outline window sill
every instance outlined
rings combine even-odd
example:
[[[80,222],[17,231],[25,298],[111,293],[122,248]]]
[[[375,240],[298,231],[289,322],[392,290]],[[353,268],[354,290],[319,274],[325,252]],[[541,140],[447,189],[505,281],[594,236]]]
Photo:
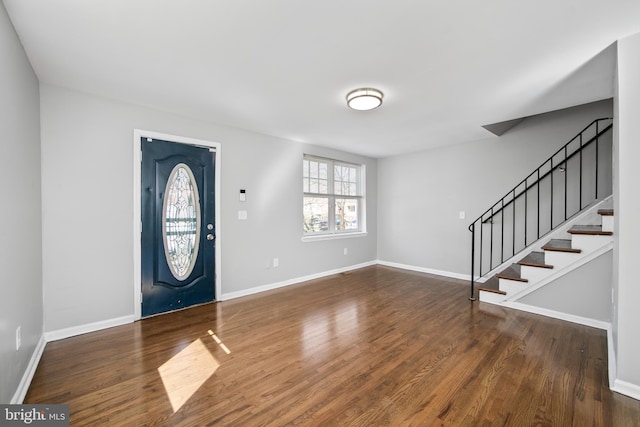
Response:
[[[349,238],[362,237],[366,237],[368,232],[353,232],[351,233],[325,234],[309,236],[303,236],[301,240],[305,242],[341,239]]]

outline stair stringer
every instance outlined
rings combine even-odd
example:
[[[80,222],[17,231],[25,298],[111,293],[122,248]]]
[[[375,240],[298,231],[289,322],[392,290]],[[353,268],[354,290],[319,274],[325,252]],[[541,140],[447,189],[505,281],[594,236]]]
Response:
[[[507,296],[503,302],[504,303],[516,302],[525,296],[553,282],[559,278],[597,258],[613,249],[613,241],[611,238],[611,241],[597,249],[580,256],[576,260],[576,261],[563,267],[541,280],[537,281],[519,292]]]
[[[482,278],[476,279],[476,283],[483,283],[488,279],[533,251],[543,251],[542,246],[550,239],[558,238],[559,239],[569,239],[568,230],[575,225],[597,225],[601,221],[598,217],[597,210],[612,206],[613,195],[609,195],[604,199],[597,201],[586,207],[584,209],[532,243],[525,248],[483,275]]]

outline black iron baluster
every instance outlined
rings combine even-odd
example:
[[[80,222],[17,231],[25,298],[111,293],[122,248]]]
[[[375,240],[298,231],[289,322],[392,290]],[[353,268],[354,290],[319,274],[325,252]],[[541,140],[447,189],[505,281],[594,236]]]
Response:
[[[474,266],[475,262],[475,224],[477,221],[471,224],[471,230],[472,234],[471,265],[471,278],[470,276],[471,283],[471,287],[469,300],[475,301],[474,286],[474,282],[475,282],[474,278],[475,270]]]
[[[596,121],[596,127],[595,148],[595,159],[596,163],[595,164],[595,200],[598,200],[598,176],[599,154],[599,121]]]
[[[540,184],[540,168],[538,168],[537,171],[537,239],[541,238],[540,237]]]
[[[516,215],[516,207],[515,190],[514,188],[512,201],[513,203],[512,211],[513,225],[512,238],[513,242],[512,243],[512,255],[514,255],[516,249],[515,245],[516,225],[515,221]]]
[[[554,173],[553,162],[553,157],[551,157],[550,160],[550,198],[551,196],[550,205],[550,230],[554,228],[553,225],[553,217],[554,195],[554,181],[553,177]]]
[[[484,221],[482,218],[484,217],[481,217],[480,226],[480,247],[479,268],[479,276],[482,277],[483,275],[483,255],[484,251],[483,236],[483,231],[484,227],[483,225]]]
[[[582,150],[583,146],[583,134],[580,134],[579,139],[580,148],[579,157],[579,207],[578,211],[582,210],[582,192],[583,170],[583,154]]]
[[[493,226],[494,223],[493,218],[494,212],[493,205],[491,209],[490,226],[490,231],[491,235],[490,240],[490,262],[489,270],[490,272],[493,268],[493,233],[494,235]]]
[[[567,186],[568,169],[567,160],[567,147],[565,144],[564,151],[564,159],[565,157],[564,164],[564,220],[568,219],[567,218],[567,199],[568,201]]]
[[[504,261],[504,196],[501,200],[501,265]]]
[[[524,247],[528,246],[527,245],[527,239],[528,217],[528,177],[525,181],[524,200]]]

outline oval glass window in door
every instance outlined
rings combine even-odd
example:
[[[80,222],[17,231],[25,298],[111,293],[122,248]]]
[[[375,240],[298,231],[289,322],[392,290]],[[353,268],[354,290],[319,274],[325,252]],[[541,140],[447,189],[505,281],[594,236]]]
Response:
[[[162,218],[163,225],[162,229],[165,254],[170,271],[177,280],[182,281],[187,279],[193,270],[197,258],[200,240],[200,199],[196,182],[192,171],[186,164],[180,163],[175,166],[169,176],[164,195]]]

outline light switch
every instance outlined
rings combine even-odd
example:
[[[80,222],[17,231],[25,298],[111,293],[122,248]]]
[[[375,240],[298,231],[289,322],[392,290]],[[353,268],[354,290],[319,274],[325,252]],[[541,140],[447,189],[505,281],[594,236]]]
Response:
[[[247,220],[247,211],[245,210],[239,210],[238,213],[238,219],[241,220]]]
[[[463,220],[464,219],[466,218],[466,214],[465,211],[460,211],[459,214],[459,219]]]
[[[244,189],[240,189],[239,201],[244,202],[246,201],[246,190]]]

